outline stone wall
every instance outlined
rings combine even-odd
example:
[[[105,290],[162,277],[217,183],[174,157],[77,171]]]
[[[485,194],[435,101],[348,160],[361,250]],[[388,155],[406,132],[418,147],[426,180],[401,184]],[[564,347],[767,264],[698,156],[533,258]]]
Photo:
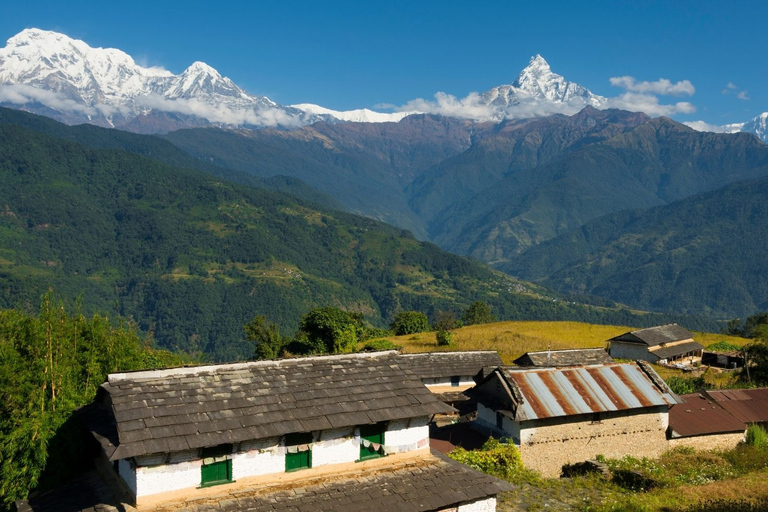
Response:
[[[458,508],[458,512],[496,512],[496,497],[490,497],[490,498],[478,500],[464,504],[460,504]]]
[[[657,361],[658,357],[650,353],[647,346],[642,343],[629,343],[617,341],[612,341],[609,349],[609,353],[611,357],[619,359],[642,360],[653,362]]]
[[[679,447],[690,447],[699,451],[716,450],[727,450],[735,448],[739,443],[744,441],[745,435],[744,431],[739,433],[719,434],[696,436],[677,438],[670,438],[669,443],[669,449]]]
[[[558,477],[564,464],[580,462],[601,455],[611,458],[620,458],[625,455],[654,458],[659,456],[668,449],[669,445],[666,436],[668,424],[668,413],[666,407],[651,408],[621,412],[601,413],[598,421],[594,421],[595,417],[583,415],[567,418],[528,421],[520,423],[520,449],[522,460],[526,467],[539,471],[546,477]]]

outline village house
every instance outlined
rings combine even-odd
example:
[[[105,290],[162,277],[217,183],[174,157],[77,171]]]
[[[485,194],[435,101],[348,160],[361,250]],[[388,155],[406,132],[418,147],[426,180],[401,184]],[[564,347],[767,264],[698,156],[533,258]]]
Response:
[[[662,364],[700,361],[704,348],[700,343],[694,341],[692,333],[676,324],[669,324],[628,332],[608,340],[610,356],[616,359],[643,360],[648,362]]]
[[[528,352],[513,361],[514,365],[525,367],[558,367],[610,363],[614,361],[604,348],[590,348],[588,349],[574,349],[552,350],[533,352]]]
[[[420,381],[400,366],[400,355],[392,351],[112,374],[100,388],[95,402],[78,412],[100,447],[101,468],[138,510],[169,510],[183,502],[185,510],[206,510],[214,498],[221,510],[302,510],[308,506],[317,510],[456,510],[462,512],[485,512],[495,510],[495,496],[510,485],[429,452],[429,423],[432,415],[450,412],[451,408],[437,399]],[[23,510],[46,510],[30,501]]]
[[[474,426],[482,432],[509,439],[518,446],[524,464],[548,477],[559,477],[563,465],[588,460],[599,454],[619,458],[625,455],[656,457],[668,449],[667,434],[670,406],[678,402],[677,398],[648,364],[640,361],[634,363],[617,363],[561,368],[530,368],[504,367],[496,369],[470,392],[478,399],[478,416]]]
[[[745,439],[745,423],[734,416],[704,393],[694,393],[678,396],[683,401],[670,409],[669,420],[669,447],[687,446],[699,450],[725,450],[733,448]]]

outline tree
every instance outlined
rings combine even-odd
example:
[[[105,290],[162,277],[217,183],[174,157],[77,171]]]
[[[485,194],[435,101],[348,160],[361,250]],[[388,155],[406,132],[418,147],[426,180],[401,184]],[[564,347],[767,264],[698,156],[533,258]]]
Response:
[[[363,325],[362,314],[349,312],[333,307],[314,308],[302,317],[299,330],[296,337],[297,344],[304,344],[308,353],[346,353],[355,351],[357,347],[358,337],[363,331]]]
[[[413,334],[431,330],[430,329],[429,319],[423,313],[415,311],[404,311],[397,314],[394,319],[391,328],[396,335],[402,335]]]
[[[456,313],[452,311],[438,311],[435,315],[435,320],[432,327],[435,331],[447,331],[461,327],[463,325],[457,317]]]
[[[280,333],[279,327],[277,324],[267,321],[266,316],[260,315],[255,317],[248,323],[244,327],[247,339],[255,344],[254,358],[258,360],[269,359],[276,359],[280,356],[286,343]]]
[[[469,325],[482,324],[495,322],[496,318],[491,313],[491,307],[488,303],[481,301],[474,301],[469,307],[462,318],[464,324]]]

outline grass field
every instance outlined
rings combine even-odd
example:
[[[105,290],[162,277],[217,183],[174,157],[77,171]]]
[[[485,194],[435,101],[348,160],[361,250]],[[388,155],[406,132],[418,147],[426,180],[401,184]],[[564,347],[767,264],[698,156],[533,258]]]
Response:
[[[511,364],[513,360],[527,352],[573,348],[583,348],[606,347],[606,340],[636,328],[621,326],[597,325],[575,322],[514,321],[468,326],[455,330],[454,342],[448,347],[438,347],[433,332],[387,338],[392,342],[403,347],[403,351],[407,353],[446,350],[496,350],[505,364]],[[694,339],[706,347],[722,340],[741,346],[750,341],[743,338],[712,333],[695,333]]]

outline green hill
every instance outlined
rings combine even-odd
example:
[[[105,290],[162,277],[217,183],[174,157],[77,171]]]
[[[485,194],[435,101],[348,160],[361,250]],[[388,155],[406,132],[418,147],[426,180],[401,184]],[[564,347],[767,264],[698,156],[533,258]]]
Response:
[[[647,210],[615,213],[593,221],[525,252],[508,265],[511,272],[566,293],[585,293],[598,295],[643,309],[706,313],[719,318],[743,317],[768,308],[768,278],[765,273],[768,250],[768,177],[741,182],[713,191]]]

